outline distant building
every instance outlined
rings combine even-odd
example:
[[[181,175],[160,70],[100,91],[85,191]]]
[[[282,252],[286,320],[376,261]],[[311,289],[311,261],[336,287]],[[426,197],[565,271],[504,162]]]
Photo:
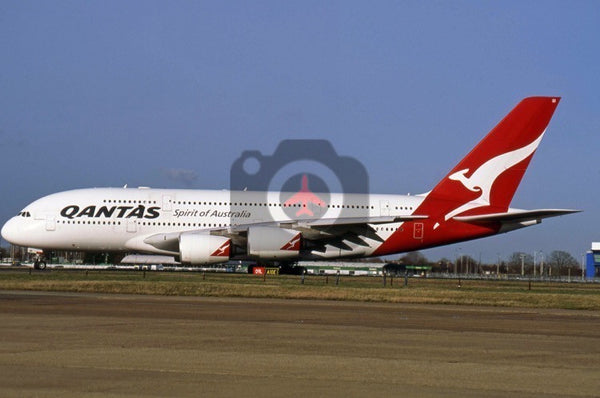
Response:
[[[334,275],[339,273],[341,275],[357,275],[355,276],[364,275],[375,276],[382,275],[385,263],[350,262],[320,262],[300,261],[297,265],[304,268],[307,274],[326,275]]]
[[[587,252],[586,259],[586,278],[600,277],[600,242],[592,242],[591,250]]]

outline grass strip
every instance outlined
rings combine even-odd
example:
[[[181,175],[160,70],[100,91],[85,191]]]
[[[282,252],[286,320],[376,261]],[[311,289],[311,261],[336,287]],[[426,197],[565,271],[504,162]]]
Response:
[[[499,281],[463,280],[459,288],[457,280],[409,279],[408,286],[403,285],[404,279],[395,279],[392,287],[388,278],[385,288],[380,277],[341,277],[336,285],[336,276],[307,276],[301,285],[301,276],[269,276],[264,279],[253,275],[168,272],[63,271],[54,270],[41,272],[0,272],[0,290],[26,290],[49,291],[182,296],[231,297],[297,299],[340,300],[372,302],[465,305],[590,310],[600,310],[600,285],[591,284],[532,282],[530,291],[528,281]]]

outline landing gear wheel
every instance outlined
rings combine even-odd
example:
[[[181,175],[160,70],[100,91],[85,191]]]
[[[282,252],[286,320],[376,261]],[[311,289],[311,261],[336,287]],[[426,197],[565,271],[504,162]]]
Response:
[[[44,270],[46,267],[46,262],[42,260],[43,261],[36,261],[34,264],[34,269]]]

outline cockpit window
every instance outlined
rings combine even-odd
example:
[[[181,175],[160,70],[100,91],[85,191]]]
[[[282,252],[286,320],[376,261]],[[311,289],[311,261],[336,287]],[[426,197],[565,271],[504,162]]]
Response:
[[[30,212],[23,211],[18,213],[18,216],[25,217],[31,217],[31,216]]]

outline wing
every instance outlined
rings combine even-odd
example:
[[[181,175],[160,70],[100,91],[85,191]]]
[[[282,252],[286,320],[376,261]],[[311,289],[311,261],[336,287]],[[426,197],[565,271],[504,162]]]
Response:
[[[281,222],[272,221],[268,222],[246,224],[220,228],[162,233],[154,234],[137,241],[130,242],[129,246],[133,249],[175,255],[179,253],[179,242],[182,234],[194,234],[201,233],[228,237],[236,244],[241,246],[245,245],[246,234],[251,226],[270,226],[295,230],[302,233],[304,239],[335,244],[343,240],[347,240],[357,243],[367,245],[362,238],[381,240],[376,234],[372,225],[420,220],[428,218],[424,215],[406,215],[399,216],[354,217],[329,219],[314,219],[292,220]]]

